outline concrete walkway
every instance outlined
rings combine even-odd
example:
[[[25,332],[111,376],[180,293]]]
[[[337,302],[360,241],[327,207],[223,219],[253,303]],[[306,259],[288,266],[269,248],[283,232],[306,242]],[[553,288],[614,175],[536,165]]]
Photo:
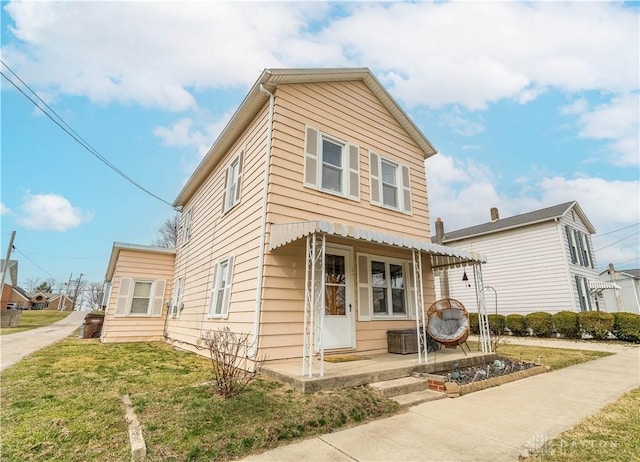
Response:
[[[4,370],[17,362],[26,356],[44,347],[54,343],[70,335],[75,329],[79,328],[87,312],[75,311],[63,319],[53,324],[35,329],[0,336],[0,351],[1,361],[0,370]]]
[[[244,459],[250,461],[517,461],[519,456],[536,449],[620,397],[624,392],[640,386],[640,346],[616,346],[617,354],[453,399],[446,399],[420,404],[399,415],[285,446]],[[553,345],[561,347],[562,343],[558,342]]]

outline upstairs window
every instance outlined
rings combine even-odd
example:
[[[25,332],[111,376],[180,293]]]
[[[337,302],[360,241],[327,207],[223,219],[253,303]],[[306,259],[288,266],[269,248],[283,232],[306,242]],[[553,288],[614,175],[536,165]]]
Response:
[[[360,180],[359,169],[359,147],[355,145],[320,132],[314,128],[306,127],[305,134],[304,179],[304,186],[344,197],[353,200],[359,201]]]
[[[240,202],[241,194],[241,183],[243,164],[244,151],[241,151],[231,162],[226,171],[225,180],[225,184],[223,196],[223,204],[222,209],[224,214]]]
[[[376,205],[410,214],[412,213],[410,178],[409,167],[392,161],[381,156],[373,152],[370,152],[370,178],[371,190],[370,203]]]
[[[188,208],[184,214],[183,220],[182,237],[182,245],[186,244],[189,240],[191,233],[192,208]]]
[[[565,228],[569,249],[571,259],[572,263],[578,264],[585,267],[593,268],[595,267],[590,248],[590,241],[588,235],[567,225]]]

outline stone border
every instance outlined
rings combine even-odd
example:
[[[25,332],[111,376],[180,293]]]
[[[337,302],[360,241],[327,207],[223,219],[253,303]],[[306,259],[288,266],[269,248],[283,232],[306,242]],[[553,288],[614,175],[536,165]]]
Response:
[[[131,450],[131,462],[144,461],[146,458],[146,446],[140,425],[132,405],[129,395],[123,395],[122,400],[125,406],[125,419],[127,420]]]
[[[548,366],[535,366],[531,368],[506,374],[502,376],[491,378],[463,385],[460,385],[455,382],[445,382],[446,393],[448,397],[452,398],[493,387],[497,386],[543,373],[549,372],[552,369]]]

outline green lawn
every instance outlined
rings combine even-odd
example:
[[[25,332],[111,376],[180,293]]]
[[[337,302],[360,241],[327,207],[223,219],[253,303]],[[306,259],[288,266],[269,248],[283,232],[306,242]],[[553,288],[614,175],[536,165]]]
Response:
[[[607,406],[594,415],[584,420],[574,428],[561,434],[558,438],[550,441],[532,456],[531,460],[545,462],[557,461],[566,462],[599,461],[634,462],[640,460],[640,387],[627,393],[617,401]]]
[[[0,328],[0,335],[5,335],[13,333],[20,332],[41,327],[46,326],[63,319],[71,313],[70,311],[38,310],[23,310],[21,316],[18,327],[6,328]]]
[[[121,396],[129,393],[143,429],[150,461],[211,461],[230,460],[265,450],[287,442],[399,412],[397,404],[364,387],[332,392],[301,394],[271,380],[256,380],[238,397],[225,401],[214,394],[206,382],[212,379],[208,359],[158,343],[104,344],[71,337],[42,350],[2,372],[0,379],[2,402],[0,413],[2,461],[84,461],[89,460],[120,461],[129,459],[128,435]],[[519,347],[510,353],[505,349],[502,354],[531,359],[539,355],[544,358],[563,357],[556,367],[600,357],[600,353],[565,350],[550,353],[549,349]]]

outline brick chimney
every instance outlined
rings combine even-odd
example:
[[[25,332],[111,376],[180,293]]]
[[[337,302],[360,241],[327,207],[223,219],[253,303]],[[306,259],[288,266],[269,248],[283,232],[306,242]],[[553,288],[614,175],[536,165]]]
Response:
[[[498,210],[495,206],[490,209],[491,221],[494,222],[500,219]]]

